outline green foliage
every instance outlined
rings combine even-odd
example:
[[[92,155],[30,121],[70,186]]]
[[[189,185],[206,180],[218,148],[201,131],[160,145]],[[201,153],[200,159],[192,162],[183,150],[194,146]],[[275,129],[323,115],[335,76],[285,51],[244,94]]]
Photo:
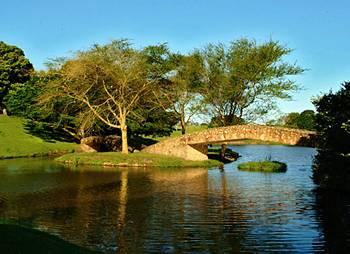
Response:
[[[283,116],[284,124],[282,125],[285,125],[287,127],[298,128],[297,123],[298,119],[300,115],[298,112],[290,112],[292,113],[288,113],[284,118]]]
[[[283,117],[282,118],[282,122],[281,120],[283,126],[294,128],[309,130],[315,130],[315,112],[312,110],[306,110],[300,113],[294,112],[290,113]]]
[[[122,153],[128,153],[127,134],[127,121],[130,117],[138,108],[142,107],[145,101],[151,101],[156,81],[150,78],[146,58],[142,52],[132,47],[128,40],[116,40],[104,45],[94,45],[89,50],[77,52],[71,59],[66,60],[53,69],[56,78],[49,82],[45,91],[39,98],[40,103],[48,105],[59,96],[69,98],[73,103],[66,106],[71,110],[77,109],[83,120],[89,120],[84,124],[92,126],[96,121],[96,119],[110,128],[117,129],[121,132],[122,140]]]
[[[33,66],[25,56],[23,51],[19,48],[15,46],[8,45],[0,40],[0,110],[3,106],[3,100],[9,91],[12,85],[18,83],[23,83],[29,80],[31,72],[33,71]]]
[[[221,125],[229,125],[234,123],[234,118],[239,119],[253,120],[267,113],[272,109],[276,108],[276,99],[291,99],[291,92],[297,91],[298,87],[290,77],[301,73],[305,70],[296,65],[287,63],[282,58],[291,53],[291,49],[285,47],[274,41],[270,41],[259,45],[253,40],[241,39],[230,43],[229,47],[223,44],[209,44],[202,53],[206,68],[206,81],[207,85],[203,92],[207,102],[211,105],[213,115],[221,119]]]
[[[48,103],[44,105],[38,105],[37,103],[38,97],[40,97],[45,89],[47,83],[54,78],[51,74],[42,72],[43,73],[34,73],[29,81],[22,84],[14,84],[4,100],[9,113],[12,115],[26,118],[28,120],[26,124],[31,133],[36,135],[46,140],[56,139],[59,140],[78,140],[78,126],[79,114],[78,107],[72,110],[66,107],[74,102],[67,97],[61,96],[56,96]]]
[[[41,87],[38,85],[39,77],[35,76],[28,81],[24,83],[20,83],[14,84],[9,92],[4,99],[4,102],[7,108],[9,114],[17,116],[24,117],[31,119],[36,117],[39,113],[40,109],[35,105],[35,98],[39,95],[41,91]]]
[[[209,124],[209,128],[212,128],[225,126],[225,124],[229,125],[233,125],[246,124],[246,121],[242,118],[240,118],[234,115],[229,116],[227,115],[223,116],[216,116],[212,117],[210,122]]]
[[[348,127],[350,119],[350,82],[345,82],[340,90],[336,93],[330,92],[326,94],[314,102],[317,112],[315,122],[316,120],[316,130],[318,131],[320,138],[320,142],[321,148],[345,154],[350,153],[350,135]]]
[[[157,80],[158,88],[155,92],[158,102],[166,111],[172,111],[177,115],[182,128],[182,133],[186,133],[186,126],[194,115],[204,111],[205,108],[203,98],[200,93],[200,90],[203,85],[203,74],[204,68],[201,56],[197,51],[187,55],[182,55],[178,53],[172,53],[168,48],[166,44],[162,44],[157,46],[148,46],[143,52],[146,56],[148,68],[150,72],[150,77],[151,77]]]
[[[329,92],[313,102],[317,109],[316,120],[316,127],[319,137],[319,143],[320,147],[314,161],[313,170],[313,179],[320,186],[329,189],[345,190],[350,191],[350,144],[350,133],[348,128],[350,119],[350,82],[345,82],[337,93]]]
[[[156,137],[170,136],[171,133],[175,130],[174,127],[179,120],[177,116],[174,112],[168,112],[160,108],[153,109],[145,107],[146,108],[139,108],[134,112],[138,117],[131,117],[128,121],[129,130],[131,135],[142,135]]]
[[[239,170],[252,171],[271,172],[286,172],[287,168],[287,165],[284,163],[276,161],[260,161],[256,162],[248,162],[239,164],[238,167]]]
[[[303,129],[310,130],[314,130],[315,128],[315,112],[312,110],[306,110],[301,113],[297,122],[297,124],[298,128]]]

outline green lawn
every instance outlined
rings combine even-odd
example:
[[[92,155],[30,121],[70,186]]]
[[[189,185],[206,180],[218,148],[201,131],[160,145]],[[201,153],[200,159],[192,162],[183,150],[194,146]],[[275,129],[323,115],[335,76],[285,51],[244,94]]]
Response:
[[[222,163],[216,160],[196,161],[185,160],[177,157],[154,154],[142,153],[144,152],[132,153],[127,155],[117,152],[105,152],[103,153],[78,153],[66,154],[56,159],[56,161],[62,162],[76,166],[81,164],[90,165],[112,166],[123,167],[189,167],[201,167],[205,168],[214,167],[222,165]]]
[[[43,156],[56,153],[67,152],[72,151],[78,148],[78,145],[74,143],[60,142],[59,141],[53,142],[47,142],[42,139],[29,134],[24,127],[24,120],[20,118],[4,116],[0,115],[0,159],[9,158],[22,157]]]

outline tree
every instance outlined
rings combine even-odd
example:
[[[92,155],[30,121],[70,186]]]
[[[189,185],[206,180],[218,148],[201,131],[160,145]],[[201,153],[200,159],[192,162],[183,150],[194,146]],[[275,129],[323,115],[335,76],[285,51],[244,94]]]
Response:
[[[315,117],[316,128],[319,138],[319,147],[317,155],[315,157],[313,168],[313,180],[322,187],[329,189],[337,189],[350,191],[350,187],[349,183],[350,179],[350,134],[349,130],[350,116],[350,82],[344,82],[340,90],[334,93],[332,91],[315,100],[314,104],[317,110],[317,113]]]
[[[203,83],[202,73],[203,67],[199,53],[194,53],[187,56],[178,55],[175,64],[173,72],[169,76],[170,82],[170,86],[168,86],[164,93],[165,96],[171,104],[173,111],[179,116],[182,134],[185,134],[187,125],[191,120],[193,116],[205,110],[205,104],[203,96],[200,93]]]
[[[145,47],[144,53],[148,60],[149,69],[152,74],[152,77],[158,81],[158,88],[155,92],[158,103],[162,106],[164,110],[172,111],[178,116],[182,130],[182,134],[186,134],[186,127],[192,117],[204,109],[204,100],[200,93],[200,89],[203,84],[203,63],[199,52],[194,52],[188,55],[184,55],[177,53],[172,53],[165,43],[160,45]]]
[[[310,130],[314,130],[315,128],[315,112],[312,110],[303,110],[305,111],[301,112],[297,120],[297,127],[300,129]]]
[[[154,108],[149,107],[145,106],[139,108],[134,111],[139,117],[130,117],[128,121],[129,130],[133,136],[138,136],[143,135],[157,137],[165,136],[169,136],[175,130],[174,127],[179,121],[178,117],[174,112],[170,111],[164,111],[162,107]]]
[[[315,117],[316,127],[320,137],[321,145],[320,143],[321,148],[328,150],[332,150],[341,153],[350,153],[350,134],[348,130],[348,125],[350,121],[350,82],[345,82],[342,87],[338,92],[334,93],[332,91],[315,100],[314,104],[317,110],[317,113]]]
[[[276,99],[287,99],[291,98],[291,92],[297,91],[298,87],[293,80],[288,78],[301,73],[305,70],[295,64],[290,64],[283,61],[283,57],[291,53],[291,49],[282,46],[277,42],[271,41],[258,45],[255,40],[241,39],[240,40],[231,42],[229,46],[222,44],[209,44],[202,52],[205,68],[206,66],[206,87],[201,92],[211,107],[212,115],[217,117],[221,121],[220,125],[227,125],[236,124],[235,120],[240,119],[253,120],[267,113],[272,109],[276,108]]]
[[[297,112],[292,112],[282,117],[283,119],[283,126],[294,128],[298,128],[298,127],[297,123],[300,116],[301,115]]]
[[[78,52],[72,59],[67,60],[55,71],[58,78],[48,83],[48,89],[40,98],[41,102],[49,101],[53,98],[61,95],[66,96],[83,106],[100,121],[110,127],[121,131],[122,141],[122,153],[128,153],[127,124],[128,118],[140,104],[141,100],[148,98],[152,93],[154,89],[155,81],[149,77],[144,55],[140,52],[132,48],[130,44],[127,40],[117,40],[105,45],[94,45],[90,50]]]
[[[0,40],[0,112],[2,112],[5,108],[4,102],[4,98],[8,93],[12,85],[18,83],[23,83],[29,80],[31,72],[33,71],[33,66],[25,56],[23,51],[19,47],[9,45]]]
[[[73,140],[78,141],[84,136],[84,132],[92,130],[90,125],[87,126],[86,123],[90,123],[91,118],[82,109],[79,105],[75,103],[72,99],[66,96],[54,96],[50,101],[43,104],[38,104],[37,101],[47,87],[47,83],[51,82],[55,77],[49,72],[42,71],[33,73],[30,80],[22,84],[18,83],[13,85],[4,100],[6,107],[10,114],[22,117],[28,120],[26,124],[31,133],[47,140],[57,139],[64,140]],[[75,104],[73,108],[72,104]]]

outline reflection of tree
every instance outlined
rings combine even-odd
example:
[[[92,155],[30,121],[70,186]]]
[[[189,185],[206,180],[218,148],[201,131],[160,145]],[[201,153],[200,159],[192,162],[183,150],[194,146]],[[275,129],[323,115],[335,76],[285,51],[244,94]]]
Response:
[[[315,158],[313,167],[314,171],[313,175],[315,182],[319,184],[319,187],[316,192],[316,203],[318,216],[322,226],[325,238],[326,252],[333,253],[346,253],[350,248],[350,198],[349,193],[350,187],[349,183],[350,177],[350,157],[344,156],[338,153],[333,153],[329,151],[325,151],[319,150]]]
[[[313,168],[313,179],[321,188],[325,187],[329,189],[333,189],[344,190],[350,191],[350,157],[339,153],[326,150],[319,150],[317,155],[315,157]]]
[[[125,170],[121,172],[121,184],[119,196],[119,200],[118,215],[119,213],[118,222],[118,227],[119,229],[123,228],[123,227],[125,223],[126,208],[127,200],[128,182],[128,172],[129,171]]]
[[[324,235],[325,239],[325,252],[330,253],[348,253],[350,249],[350,208],[350,198],[349,193],[336,192],[328,191],[317,191],[316,196],[317,214],[323,228]]]

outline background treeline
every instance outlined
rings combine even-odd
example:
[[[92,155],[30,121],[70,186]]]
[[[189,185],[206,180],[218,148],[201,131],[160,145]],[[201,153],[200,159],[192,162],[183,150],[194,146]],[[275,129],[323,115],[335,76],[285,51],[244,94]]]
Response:
[[[255,40],[241,39],[225,45],[221,43],[208,45],[201,49],[197,49],[187,54],[172,52],[166,44],[153,45],[138,49],[132,46],[128,40],[116,40],[104,45],[94,45],[86,51],[78,51],[70,57],[54,59],[48,63],[46,71],[35,71],[20,49],[1,42],[1,52],[0,107],[7,110],[9,114],[22,116],[31,120],[31,129],[42,135],[56,133],[60,137],[71,137],[77,140],[88,135],[104,134],[118,131],[123,139],[123,151],[126,152],[127,137],[131,135],[169,135],[177,122],[181,127],[182,133],[186,133],[186,127],[191,120],[201,118],[211,122],[211,126],[222,126],[253,121],[276,108],[277,99],[288,99],[299,88],[291,78],[305,71],[300,67],[283,60],[292,50],[273,40],[259,44]]]
[[[293,92],[299,89],[292,77],[304,72],[303,68],[283,60],[292,50],[275,41],[269,41],[262,43],[246,39],[240,39],[227,44],[211,44],[186,54],[171,51],[166,44],[152,45],[137,49],[127,40],[116,40],[104,45],[94,45],[87,50],[77,52],[70,57],[54,59],[47,64],[47,70],[36,72],[20,48],[0,42],[0,112],[27,118],[27,129],[44,138],[73,140],[78,141],[85,136],[116,134],[121,135],[123,142],[123,152],[127,153],[128,139],[135,136],[146,135],[160,136],[169,135],[177,124],[181,127],[183,135],[190,121],[205,121],[212,127],[246,123],[257,120],[277,108],[276,104],[279,99],[290,99]],[[314,179],[319,185],[348,188],[350,177],[350,95],[350,86],[347,81],[337,93],[330,92],[314,100],[317,112],[307,110],[300,113],[290,113],[267,124],[316,130],[320,138],[319,152],[315,160]]]

